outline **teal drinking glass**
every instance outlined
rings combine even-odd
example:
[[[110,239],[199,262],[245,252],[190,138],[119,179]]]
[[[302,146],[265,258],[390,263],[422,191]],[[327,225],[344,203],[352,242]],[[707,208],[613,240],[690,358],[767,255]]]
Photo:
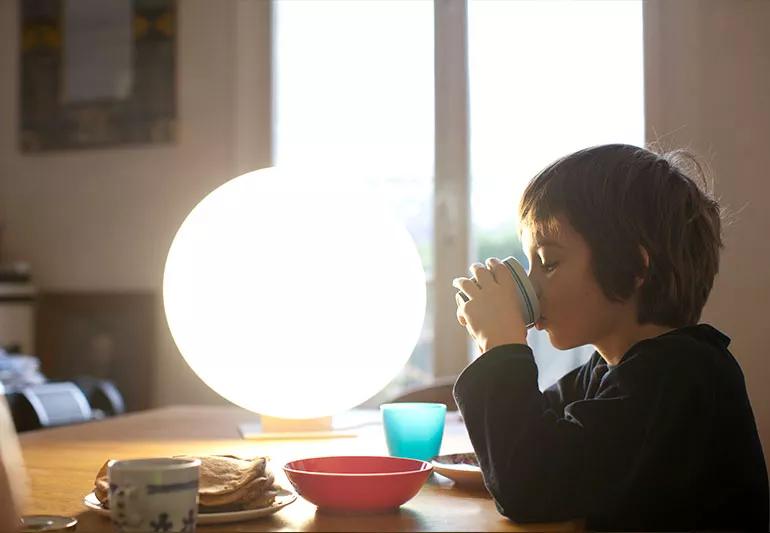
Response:
[[[447,405],[439,403],[416,403],[397,403],[381,404],[380,409],[382,414],[385,434],[389,452],[391,456],[410,458],[429,461],[439,453],[444,431]]]

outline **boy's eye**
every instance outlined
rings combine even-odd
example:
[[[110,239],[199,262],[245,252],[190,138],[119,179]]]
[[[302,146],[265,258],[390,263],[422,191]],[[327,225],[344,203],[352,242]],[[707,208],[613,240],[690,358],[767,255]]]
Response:
[[[550,263],[548,264],[543,264],[543,269],[547,272],[552,272],[558,265],[558,263]]]

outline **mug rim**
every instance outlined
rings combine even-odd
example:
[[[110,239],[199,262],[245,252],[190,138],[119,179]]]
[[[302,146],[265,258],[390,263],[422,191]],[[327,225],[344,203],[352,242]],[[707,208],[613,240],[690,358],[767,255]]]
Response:
[[[109,469],[140,471],[155,471],[159,469],[166,471],[174,471],[200,467],[201,463],[200,459],[194,459],[158,457],[150,457],[146,458],[122,459],[113,459],[109,460],[107,465]]]
[[[508,268],[518,287],[524,303],[526,315],[525,319],[527,328],[533,326],[540,317],[540,308],[539,301],[535,287],[520,262],[514,256],[509,256],[502,261]]]

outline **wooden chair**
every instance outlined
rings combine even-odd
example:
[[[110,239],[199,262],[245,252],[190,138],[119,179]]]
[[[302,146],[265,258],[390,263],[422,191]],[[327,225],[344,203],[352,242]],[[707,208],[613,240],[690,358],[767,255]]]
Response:
[[[447,407],[447,411],[457,411],[458,409],[452,393],[453,387],[457,377],[455,376],[435,379],[431,384],[409,388],[391,400],[392,403],[415,402],[423,402],[444,403]]]
[[[21,452],[11,416],[5,401],[4,389],[0,382],[0,531],[6,532],[17,531],[19,523],[19,515],[25,502],[26,492],[26,473],[23,465]]]

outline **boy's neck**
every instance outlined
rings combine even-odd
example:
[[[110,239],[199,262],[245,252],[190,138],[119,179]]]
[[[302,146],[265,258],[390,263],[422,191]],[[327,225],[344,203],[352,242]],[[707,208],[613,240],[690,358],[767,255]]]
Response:
[[[645,339],[653,338],[676,329],[669,326],[665,326],[654,324],[642,324],[635,323],[623,329],[614,331],[611,335],[601,341],[594,344],[595,348],[606,362],[610,365],[614,365],[618,364],[623,356],[634,344]]]

